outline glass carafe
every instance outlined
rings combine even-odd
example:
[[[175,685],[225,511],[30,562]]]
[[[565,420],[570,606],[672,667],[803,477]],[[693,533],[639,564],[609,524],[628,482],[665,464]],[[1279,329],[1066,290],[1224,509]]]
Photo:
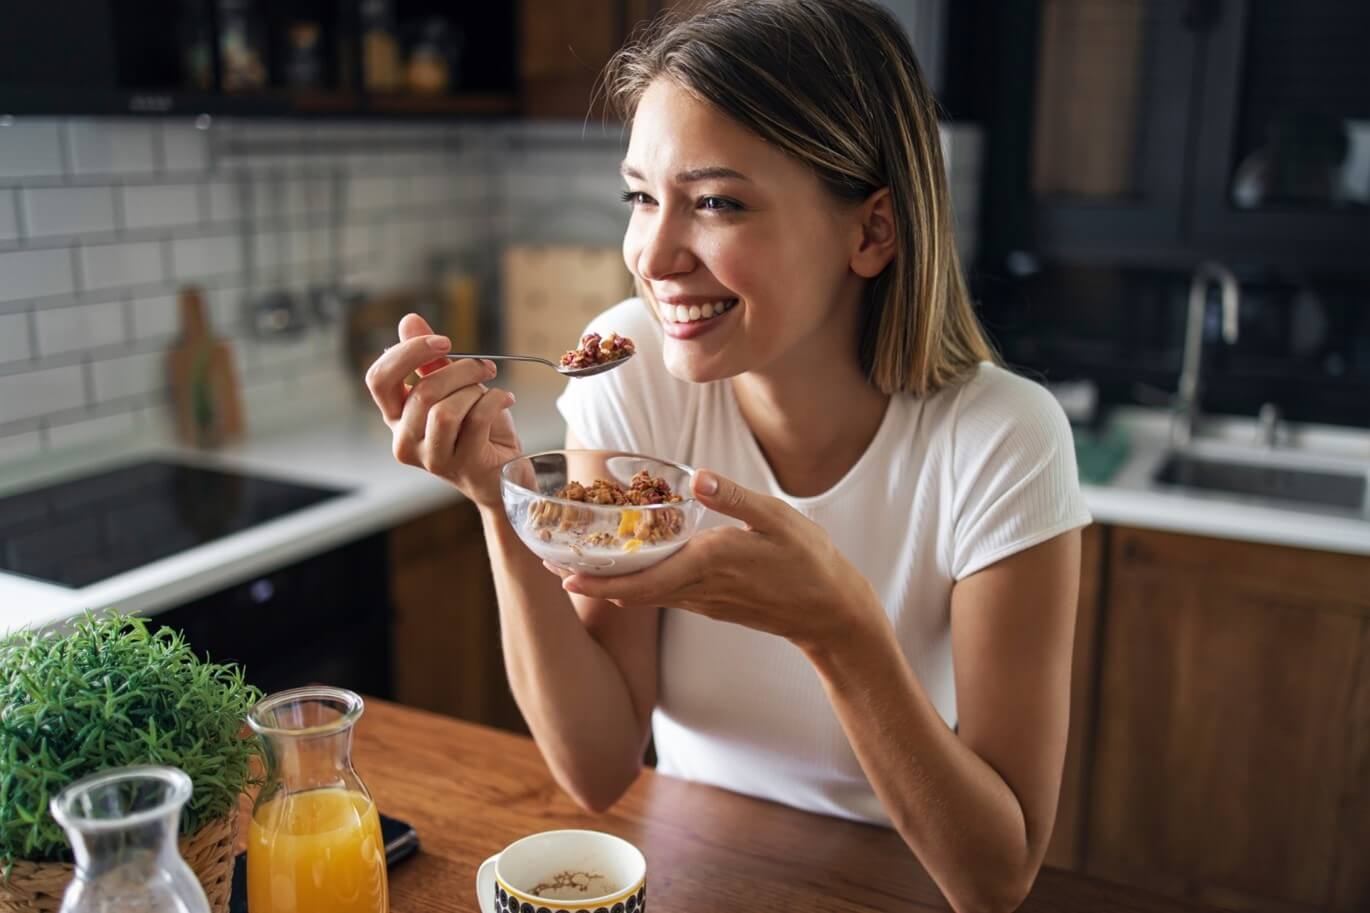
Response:
[[[249,725],[264,740],[268,777],[254,804],[248,843],[248,913],[389,913],[386,862],[377,809],[351,762],[352,731],[363,710],[362,698],[348,690],[330,687],[307,687],[280,692],[262,699],[248,715]]]
[[[73,783],[52,800],[51,812],[68,836],[75,856],[75,877],[64,894],[60,913],[209,913],[210,908],[202,887],[179,853],[176,840],[182,808],[193,793],[191,780],[183,771],[171,767],[139,766],[108,770]]]

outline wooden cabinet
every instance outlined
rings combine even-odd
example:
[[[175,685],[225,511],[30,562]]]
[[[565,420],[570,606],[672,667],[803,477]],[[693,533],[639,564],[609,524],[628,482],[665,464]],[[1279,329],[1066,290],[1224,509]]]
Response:
[[[1096,524],[1086,528],[1082,534],[1081,573],[1072,664],[1070,722],[1066,757],[1055,825],[1045,861],[1047,865],[1076,870],[1081,869],[1090,754],[1090,735],[1093,730],[1097,672],[1097,638],[1104,578],[1107,527]]]
[[[533,117],[581,119],[601,116],[602,110],[592,107],[595,91],[607,62],[638,27],[666,12],[686,12],[703,0],[622,0],[613,3],[602,0],[522,0],[520,15],[520,74],[523,91],[523,114]]]
[[[519,732],[527,731],[508,686],[502,658],[497,604],[479,517],[474,505],[464,502],[427,515],[393,529],[389,535],[390,593],[394,611],[393,651],[394,697],[401,703]]]
[[[1364,910],[1370,907],[1370,625],[1370,558],[1114,527],[1109,536],[1104,608],[1099,627],[1099,678],[1082,852],[1083,868],[1091,874],[1243,910]]]

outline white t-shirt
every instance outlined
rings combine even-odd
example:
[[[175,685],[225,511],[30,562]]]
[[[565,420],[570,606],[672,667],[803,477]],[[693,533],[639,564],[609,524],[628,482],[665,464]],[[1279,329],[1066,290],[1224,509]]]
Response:
[[[745,486],[782,499],[823,527],[880,596],[906,659],[948,727],[957,725],[950,633],[950,594],[953,583],[1023,549],[1091,522],[1079,488],[1072,438],[1063,410],[1044,387],[987,363],[971,379],[926,398],[895,394],[872,442],[851,470],[827,492],[811,497],[791,497],[781,489],[737,405],[729,381],[692,384],[670,376],[662,359],[662,329],[641,299],[628,299],[593,320],[590,330],[626,334],[639,350],[630,364],[597,377],[570,381],[557,406],[585,447],[629,450],[715,470]],[[652,718],[659,771],[826,814],[889,825],[889,818],[874,794],[814,671],[800,650],[782,638],[668,607],[664,612],[660,644],[659,701]],[[710,512],[704,526],[737,522]]]

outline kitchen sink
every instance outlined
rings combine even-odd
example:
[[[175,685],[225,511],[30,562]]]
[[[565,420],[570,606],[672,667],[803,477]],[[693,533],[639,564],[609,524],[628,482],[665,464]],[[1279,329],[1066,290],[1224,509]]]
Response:
[[[1288,466],[1224,460],[1177,452],[1170,454],[1155,475],[1155,482],[1194,489],[1211,490],[1360,512],[1366,502],[1367,474],[1297,468]]]

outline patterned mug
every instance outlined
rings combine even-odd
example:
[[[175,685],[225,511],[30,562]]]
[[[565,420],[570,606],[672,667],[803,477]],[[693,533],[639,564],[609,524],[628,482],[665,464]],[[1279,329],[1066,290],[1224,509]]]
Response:
[[[481,913],[646,913],[646,861],[641,852],[631,844],[613,835],[587,830],[560,830],[539,833],[520,839],[481,864],[475,880]]]

